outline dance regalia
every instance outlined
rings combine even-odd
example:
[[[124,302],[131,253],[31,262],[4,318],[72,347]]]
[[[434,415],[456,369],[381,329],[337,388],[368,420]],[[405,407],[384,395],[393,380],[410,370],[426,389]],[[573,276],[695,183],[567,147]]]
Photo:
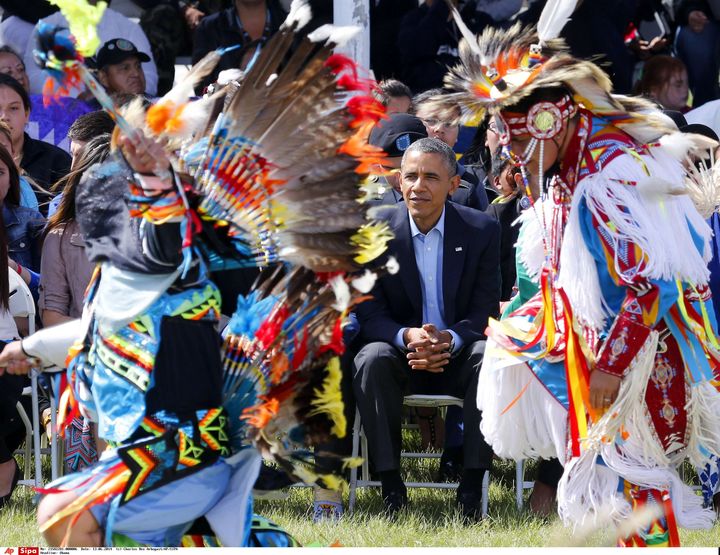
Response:
[[[146,112],[133,105],[115,117],[121,127],[144,128],[146,133],[168,140],[174,167],[161,179],[134,174],[119,152],[87,171],[77,193],[77,212],[89,259],[98,266],[87,292],[83,318],[36,334],[22,343],[28,354],[62,367],[67,353],[67,386],[61,400],[61,421],[80,413],[97,423],[99,436],[110,444],[95,466],[50,483],[44,494],[72,491],[79,497],[44,524],[46,528],[74,519],[89,509],[105,533],[105,543],[160,545],[256,545],[267,539],[278,546],[296,543],[268,524],[253,525],[252,490],[264,456],[296,480],[338,489],[341,480],[317,471],[309,447],[333,434],[342,438],[346,425],[339,388],[343,322],[351,306],[371,288],[376,274],[362,268],[382,253],[391,235],[383,225],[367,220],[357,185],[380,154],[366,143],[367,130],[383,113],[349,59],[331,54],[345,30],[327,27],[301,40],[294,33],[310,16],[305,2],[295,2],[287,22],[258,55],[241,84],[223,95],[188,103],[194,82],[214,67],[204,59],[184,82]],[[263,270],[251,293],[238,299],[238,307],[221,337],[216,331],[221,305],[220,293],[209,277],[210,271],[259,265]],[[203,533],[182,538],[197,517],[205,518],[213,539]]]
[[[539,36],[531,30],[487,31],[477,38],[467,35],[461,46],[462,64],[445,77],[450,99],[474,114],[488,109],[499,125],[502,143],[509,146],[514,137],[531,137],[527,153],[513,153],[522,169],[538,173],[542,184],[543,142],[559,136],[573,118],[575,127],[557,172],[544,193],[524,215],[517,250],[520,277],[527,275],[512,311],[499,321],[491,321],[478,390],[478,404],[483,413],[482,431],[498,456],[517,459],[558,457],[565,469],[558,490],[559,515],[568,524],[585,528],[625,522],[635,509],[648,506],[652,512],[638,516],[621,545],[679,545],[677,526],[709,529],[715,515],[679,476],[678,467],[688,457],[704,478],[703,491],[709,497],[717,484],[717,457],[720,452],[720,396],[712,383],[720,361],[712,303],[707,285],[710,230],[686,193],[684,162],[693,150],[708,146],[700,138],[672,132],[674,127],[643,102],[611,95],[609,79],[593,64],[570,58],[557,40],[540,32],[549,26],[541,17]],[[618,396],[606,412],[594,411],[589,401],[590,372],[602,372],[622,378]],[[560,100],[539,101],[522,114],[514,105],[542,88],[568,91]],[[526,166],[535,148],[540,148],[540,168]],[[437,97],[438,110],[449,101]],[[558,2],[548,2],[548,10],[556,9]]]

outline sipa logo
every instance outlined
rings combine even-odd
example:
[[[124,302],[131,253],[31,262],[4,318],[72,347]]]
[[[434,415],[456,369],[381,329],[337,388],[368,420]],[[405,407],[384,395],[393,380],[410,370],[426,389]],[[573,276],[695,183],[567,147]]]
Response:
[[[18,555],[39,555],[39,547],[19,547],[18,550]]]

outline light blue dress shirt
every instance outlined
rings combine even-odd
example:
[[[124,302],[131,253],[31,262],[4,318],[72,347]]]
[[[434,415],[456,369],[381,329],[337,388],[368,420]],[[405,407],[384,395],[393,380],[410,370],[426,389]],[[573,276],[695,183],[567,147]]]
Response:
[[[446,330],[446,324],[444,317],[443,278],[443,267],[445,208],[435,226],[426,234],[422,234],[411,216],[409,216],[411,233],[416,263],[420,278],[422,293],[423,315],[423,324],[433,324],[440,330]],[[404,333],[407,328],[401,328],[395,338],[395,345],[401,349],[405,349],[403,338]],[[462,346],[462,340],[453,330],[447,330],[452,335],[454,342],[453,353],[457,352]]]

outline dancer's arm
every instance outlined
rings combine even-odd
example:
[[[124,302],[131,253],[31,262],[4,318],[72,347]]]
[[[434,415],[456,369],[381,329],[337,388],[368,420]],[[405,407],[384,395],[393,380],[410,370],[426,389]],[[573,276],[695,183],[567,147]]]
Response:
[[[617,396],[620,384],[632,369],[632,362],[647,340],[654,326],[659,323],[677,299],[677,291],[673,282],[647,278],[642,275],[647,263],[647,255],[634,243],[628,239],[618,240],[615,247],[605,240],[601,225],[593,215],[585,212],[585,235],[588,239],[590,248],[598,262],[598,272],[608,277],[615,285],[624,289],[624,295],[616,316],[599,351],[590,379],[590,403],[599,410],[609,407]]]
[[[86,323],[79,319],[75,319],[60,325],[43,329],[24,339],[7,344],[0,355],[0,375],[6,370],[12,374],[27,374],[31,367],[49,368],[54,366],[64,369],[69,350],[73,343],[83,336],[85,332]]]

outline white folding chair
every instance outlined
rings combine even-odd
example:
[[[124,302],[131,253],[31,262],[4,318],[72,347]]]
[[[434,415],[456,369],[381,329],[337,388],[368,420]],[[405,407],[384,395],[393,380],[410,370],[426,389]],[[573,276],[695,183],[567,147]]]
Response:
[[[43,452],[41,445],[41,432],[38,396],[38,370],[34,369],[30,372],[31,386],[23,391],[23,395],[31,396],[32,414],[30,419],[20,403],[18,403],[18,410],[26,429],[26,444],[24,452],[24,479],[18,482],[23,484],[38,487],[42,484],[42,477],[41,456]],[[34,300],[28,286],[16,271],[8,268],[9,290],[10,294],[9,303],[9,311],[13,317],[26,317],[28,321],[28,330],[30,335],[35,332],[35,325],[36,309]],[[55,415],[56,407],[54,396],[50,395],[51,404],[52,430],[50,441],[51,473],[53,480],[58,476],[58,459]],[[35,462],[35,472],[32,481],[28,477],[30,470],[30,459],[27,439],[32,435],[32,450]]]
[[[360,467],[360,477],[358,477],[358,467],[351,468],[349,494],[348,511],[351,515],[354,510],[358,487],[379,487],[382,483],[370,479],[367,440],[362,427],[359,411],[356,409],[355,420],[353,430],[353,444],[352,457],[362,457],[363,461]],[[463,407],[463,400],[456,397],[445,395],[411,395],[404,397],[404,405],[418,407],[445,407],[453,405]],[[411,488],[456,489],[459,484],[455,483],[425,482],[405,482],[406,487]],[[486,472],[483,478],[482,489],[482,515],[487,516],[488,506],[489,472]],[[440,453],[401,452],[401,458],[437,458],[442,457]]]

